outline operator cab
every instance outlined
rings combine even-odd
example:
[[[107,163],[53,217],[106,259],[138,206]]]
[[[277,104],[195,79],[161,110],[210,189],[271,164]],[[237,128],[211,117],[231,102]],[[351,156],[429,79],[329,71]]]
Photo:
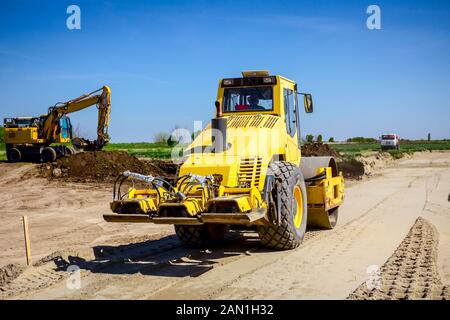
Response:
[[[273,96],[274,98],[273,86],[277,81],[276,77],[272,76],[271,77],[267,71],[244,71],[242,78],[223,79],[221,83],[221,87],[224,88],[223,93],[223,113],[256,111],[273,111]]]
[[[211,125],[212,133],[211,140],[213,141],[212,148],[216,153],[224,151],[236,144],[231,142],[232,131],[238,128],[245,128],[246,132],[250,132],[251,128],[262,128],[277,131],[281,133],[285,131],[287,135],[282,135],[287,141],[283,143],[285,147],[286,158],[294,162],[300,159],[301,134],[300,129],[299,95],[303,96],[303,102],[306,113],[311,113],[313,109],[312,99],[310,94],[298,92],[298,85],[294,81],[280,75],[270,75],[268,71],[242,71],[242,77],[220,79],[216,103],[216,117],[212,119]],[[227,133],[228,128],[232,129]]]
[[[261,113],[272,114],[281,116],[286,111],[285,106],[280,107],[287,102],[282,102],[286,96],[292,95],[293,99],[297,100],[296,97],[298,93],[304,96],[304,102],[306,113],[312,112],[312,100],[311,95],[297,92],[297,86],[294,81],[288,79],[281,76],[270,76],[268,71],[242,71],[242,78],[230,78],[222,79],[219,86],[218,100],[221,105],[221,111],[225,114],[230,115],[238,113]]]

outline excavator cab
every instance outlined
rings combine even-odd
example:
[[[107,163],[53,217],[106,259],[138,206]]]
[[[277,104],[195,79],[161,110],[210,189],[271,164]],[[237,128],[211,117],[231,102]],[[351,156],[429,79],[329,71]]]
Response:
[[[67,116],[62,116],[58,123],[55,127],[54,131],[54,135],[52,139],[55,143],[70,143],[72,139],[73,134],[72,131],[72,125],[69,117]],[[43,116],[41,119],[40,126],[44,126],[45,119]]]

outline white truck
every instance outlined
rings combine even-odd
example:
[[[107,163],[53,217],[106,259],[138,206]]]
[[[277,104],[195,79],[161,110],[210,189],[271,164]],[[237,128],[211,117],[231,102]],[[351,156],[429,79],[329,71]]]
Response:
[[[383,150],[394,149],[399,150],[399,138],[397,134],[391,133],[389,134],[382,134],[380,137],[380,144],[381,150]]]

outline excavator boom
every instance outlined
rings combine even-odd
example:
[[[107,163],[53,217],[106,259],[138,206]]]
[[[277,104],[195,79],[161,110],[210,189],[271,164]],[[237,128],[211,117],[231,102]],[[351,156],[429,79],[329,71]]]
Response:
[[[44,123],[43,130],[43,135],[47,141],[53,141],[55,136],[55,132],[62,116],[72,113],[77,112],[97,104],[98,111],[97,140],[91,141],[81,138],[75,138],[71,141],[77,148],[91,151],[96,150],[100,150],[103,146],[109,142],[108,130],[110,113],[110,95],[111,91],[108,86],[105,86],[100,89],[64,103],[59,103],[49,109],[48,115]],[[95,94],[101,91],[101,94]]]

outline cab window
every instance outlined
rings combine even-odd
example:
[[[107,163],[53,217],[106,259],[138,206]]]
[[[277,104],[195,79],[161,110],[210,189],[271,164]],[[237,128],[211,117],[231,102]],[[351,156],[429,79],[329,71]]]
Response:
[[[226,88],[224,91],[223,112],[256,111],[266,111],[273,110],[273,88],[270,86],[263,86],[259,87],[233,88]]]
[[[60,119],[61,137],[65,139],[67,139],[71,137],[71,128],[69,120],[67,117],[64,117]]]
[[[292,137],[294,136],[297,130],[297,129],[296,125],[297,121],[295,110],[294,95],[294,91],[289,89],[284,89],[284,106],[286,123],[287,133]]]

